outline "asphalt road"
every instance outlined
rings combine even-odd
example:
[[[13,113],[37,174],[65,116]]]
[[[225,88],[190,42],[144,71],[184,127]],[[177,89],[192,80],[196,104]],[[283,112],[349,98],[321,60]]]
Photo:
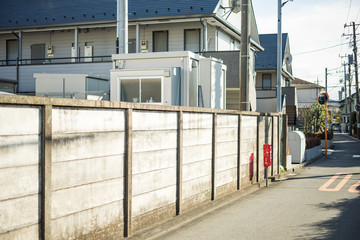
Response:
[[[205,239],[209,240],[214,239],[274,239],[278,240],[285,239],[360,239],[360,142],[343,134],[336,134],[334,140],[335,149],[330,156],[314,162],[299,173],[288,178],[271,184],[268,188],[264,188],[224,207],[220,208],[177,229],[171,229],[155,239]]]

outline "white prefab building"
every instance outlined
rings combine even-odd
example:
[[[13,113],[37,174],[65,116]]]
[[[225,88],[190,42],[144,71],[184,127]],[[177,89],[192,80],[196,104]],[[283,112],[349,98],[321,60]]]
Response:
[[[221,60],[214,58],[206,58],[189,51],[182,51],[178,52],[147,53],[127,54],[117,54],[112,56],[113,62],[113,70],[111,70],[110,93],[111,91],[110,99],[113,101],[121,101],[143,103],[152,103],[166,105],[201,107],[224,109],[226,105],[226,67]]]

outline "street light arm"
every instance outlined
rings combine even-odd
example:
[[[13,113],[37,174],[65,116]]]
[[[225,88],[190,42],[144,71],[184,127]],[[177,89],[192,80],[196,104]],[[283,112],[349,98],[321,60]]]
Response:
[[[285,1],[285,2],[281,4],[281,8],[282,7],[287,3],[290,1],[293,2],[293,0],[289,0]]]

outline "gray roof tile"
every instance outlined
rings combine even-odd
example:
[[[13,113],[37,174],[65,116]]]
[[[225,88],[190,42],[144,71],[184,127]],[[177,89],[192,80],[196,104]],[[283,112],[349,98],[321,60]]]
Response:
[[[255,63],[255,69],[258,70],[276,70],[277,68],[277,34],[260,34],[259,37],[261,46],[264,47],[265,50],[256,54]],[[283,32],[282,37],[282,57],[284,60],[284,55],[288,34]]]
[[[43,25],[63,24],[98,21],[116,21],[116,14],[117,0],[24,0],[2,0],[0,11],[0,29],[6,29]],[[129,20],[140,18],[162,17],[182,15],[186,15],[203,14],[208,15],[213,13],[217,5],[219,0],[138,0],[128,0]]]

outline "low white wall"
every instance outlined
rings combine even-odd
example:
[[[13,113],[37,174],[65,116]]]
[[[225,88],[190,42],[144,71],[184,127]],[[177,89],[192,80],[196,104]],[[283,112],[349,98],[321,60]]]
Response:
[[[212,114],[190,113],[183,113],[183,156],[182,181],[183,179],[182,188],[182,198],[184,210],[195,206],[195,205],[209,200],[211,193],[212,159],[212,140],[213,118]]]
[[[52,239],[64,239],[75,238],[80,233],[86,233],[100,229],[106,228],[115,223],[121,224],[122,220],[124,189],[124,145],[125,137],[124,133],[125,125],[124,110],[95,109],[53,108],[52,115],[52,132],[53,136],[52,157],[52,209],[51,214],[52,220]]]
[[[217,115],[216,136],[217,143],[216,156],[216,180],[215,178],[216,195],[220,196],[232,191],[236,191],[237,183],[237,173],[238,169],[237,167],[238,139],[238,115]]]
[[[310,149],[306,149],[305,153],[305,157],[306,161],[308,161],[318,157],[321,156],[322,152],[322,148],[321,145],[319,145]]]
[[[40,221],[39,216],[40,186],[40,171],[41,131],[41,112],[40,107],[27,106],[0,105],[0,239],[39,239],[39,225]]]
[[[258,178],[261,152],[263,143],[273,141],[276,150],[276,133],[272,136],[272,117],[277,123],[277,116],[219,110],[135,104],[129,103],[79,100],[16,96],[0,96],[0,126],[7,126],[0,128],[0,239],[52,239],[119,239],[159,223],[214,199],[232,193],[257,181],[262,181],[263,177]],[[42,185],[47,186],[41,191],[38,187]],[[254,155],[254,161],[250,162],[250,155]],[[40,175],[40,169],[45,173]]]
[[[256,181],[257,166],[257,118],[253,116],[241,116],[241,128],[240,157],[241,165],[240,170],[241,186],[248,186],[254,178]],[[249,161],[253,154],[253,162]]]

